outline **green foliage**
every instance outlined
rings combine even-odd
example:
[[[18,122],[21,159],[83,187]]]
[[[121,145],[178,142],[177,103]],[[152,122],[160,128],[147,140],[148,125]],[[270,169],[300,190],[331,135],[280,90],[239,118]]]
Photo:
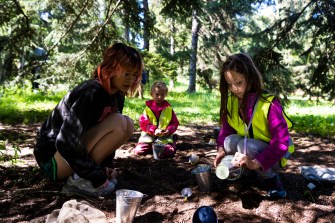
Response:
[[[335,135],[335,115],[324,116],[316,115],[307,115],[305,116],[293,115],[289,117],[294,121],[294,127],[295,131],[304,133],[309,134],[326,137],[330,137]]]
[[[303,100],[300,98],[298,99],[290,99],[290,104],[287,108],[286,111],[289,117],[293,122],[293,127],[294,131],[309,134],[315,135],[323,137],[330,137],[335,136],[335,113],[334,104],[325,101],[321,102],[314,101],[310,100]]]
[[[4,141],[0,141],[0,153],[4,153],[2,151],[6,150],[6,145],[5,147],[6,142]]]
[[[40,91],[35,92],[30,89],[29,85],[24,85],[22,86],[18,85],[14,85],[10,87],[10,85],[6,85],[5,87],[0,87],[1,96],[0,105],[0,117],[1,123],[11,124],[20,123],[28,124],[42,121],[48,116],[50,112],[65,94],[65,92],[54,93],[50,92],[44,93]]]
[[[165,58],[163,57],[159,54],[147,52],[143,52],[143,55],[145,67],[144,69],[148,70],[149,72],[150,77],[151,81],[154,80],[160,80],[164,78],[169,78],[173,80],[176,80],[177,74],[176,69],[177,71],[177,64],[173,62],[169,61]]]
[[[148,43],[145,47],[151,54],[144,65],[152,71],[153,79],[169,78],[175,80],[175,77],[188,74],[190,66],[191,32],[191,15],[195,8],[200,27],[197,51],[197,84],[210,90],[215,88],[215,83],[219,77],[219,65],[228,55],[239,52],[247,52],[256,58],[256,65],[261,69],[266,81],[266,86],[278,94],[287,93],[299,88],[312,97],[324,98],[328,100],[335,98],[334,59],[334,0],[314,1],[316,0],[302,1],[245,0],[235,1],[164,0],[149,1],[149,12],[144,10],[143,1],[131,0],[126,1],[88,0],[65,1],[35,0],[21,0],[11,1],[1,0],[0,31],[0,84],[8,80],[19,82],[22,78],[37,79],[41,89],[48,89],[58,84],[67,83],[70,87],[87,79],[101,61],[101,54],[105,48],[115,42],[125,42],[140,49],[143,42]],[[266,6],[272,7],[264,13],[259,11]],[[43,50],[44,54],[37,54],[35,50]],[[192,78],[189,85],[195,85]],[[39,73],[33,72],[39,67]]]
[[[201,7],[201,2],[203,1],[197,0],[165,0],[167,1],[162,1],[163,3],[163,8],[161,12],[162,14],[179,20],[183,20],[186,16],[187,17],[191,16],[192,10],[190,9],[200,9]]]
[[[218,89],[219,81],[218,79],[215,79],[215,77],[214,73],[212,69],[200,70],[201,69],[197,70],[198,77],[197,81],[203,89],[204,88],[208,88],[209,91],[211,91],[216,88]]]
[[[7,150],[8,140],[5,141],[1,140],[0,141],[0,160],[4,161],[8,159],[10,159],[11,163],[13,164],[17,163],[19,155],[20,152],[21,154],[21,151],[18,145],[14,142],[13,148],[14,152],[14,155],[12,156],[6,156],[5,151]]]
[[[254,51],[258,52],[254,55],[252,55],[253,59],[258,68],[263,75],[265,87],[267,89],[272,93],[276,95],[283,94],[285,91],[284,97],[294,91],[294,85],[292,79],[291,73],[282,63],[283,59],[281,54],[271,50],[258,49]]]

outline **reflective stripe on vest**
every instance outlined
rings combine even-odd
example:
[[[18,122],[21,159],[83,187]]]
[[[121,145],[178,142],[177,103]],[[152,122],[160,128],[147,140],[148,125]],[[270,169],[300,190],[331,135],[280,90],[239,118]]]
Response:
[[[271,137],[268,124],[268,114],[271,103],[275,96],[271,95],[263,94],[262,96],[267,100],[259,99],[256,109],[252,122],[253,138],[264,141],[268,143],[270,141]],[[240,117],[238,111],[238,98],[234,96],[229,96],[228,101],[227,108],[231,115],[231,117],[227,117],[229,125],[233,127],[237,132],[240,136],[245,136],[244,125],[246,125]],[[294,144],[292,139],[290,136],[289,141],[288,152],[282,158],[280,163],[282,167],[286,166],[288,157],[294,152]],[[283,111],[283,115],[287,123],[289,130],[292,126],[292,123]]]
[[[172,110],[173,110],[171,106],[169,106],[163,109],[160,115],[159,120],[157,120],[157,118],[151,109],[147,106],[144,110],[144,114],[147,115],[150,121],[153,125],[157,126],[157,128],[164,130],[167,128],[170,123],[172,119]],[[143,131],[142,132],[139,141],[140,142],[148,143],[152,143],[157,137],[149,134]],[[170,137],[159,137],[158,138],[161,142],[165,144],[174,142],[173,141],[172,136],[168,136]]]

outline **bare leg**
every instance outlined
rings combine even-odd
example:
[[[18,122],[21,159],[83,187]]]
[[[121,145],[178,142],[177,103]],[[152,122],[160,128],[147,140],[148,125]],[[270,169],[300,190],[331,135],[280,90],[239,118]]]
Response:
[[[88,130],[87,134],[85,138],[86,139],[85,143],[87,147],[89,153],[94,161],[99,164],[113,152],[126,142],[130,138],[133,133],[134,129],[134,125],[133,120],[126,116],[116,113],[110,115],[106,118],[107,120],[89,130]]]
[[[54,156],[55,159],[57,164],[57,178],[59,179],[63,179],[67,177],[73,173],[73,171],[70,167],[69,165],[60,154],[58,151],[57,151]]]
[[[101,122],[95,126],[88,130],[85,136],[85,144],[89,154],[95,162],[99,164],[107,157],[118,148],[122,145],[130,138],[133,133],[134,129],[134,125],[133,120],[128,117],[118,113],[112,113]],[[67,177],[73,173],[73,171],[65,160],[61,156],[57,151],[54,157],[57,163],[57,177],[60,179]]]

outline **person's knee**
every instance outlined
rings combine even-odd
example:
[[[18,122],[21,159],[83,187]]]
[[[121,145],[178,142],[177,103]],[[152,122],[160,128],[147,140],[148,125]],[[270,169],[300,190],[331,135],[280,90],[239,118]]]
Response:
[[[125,135],[127,139],[131,137],[134,131],[134,121],[129,117],[128,116],[124,116],[125,122]]]
[[[240,136],[236,134],[232,134],[234,135],[230,135],[225,139],[224,144],[225,152],[228,154],[233,154],[238,151],[238,143],[242,140],[243,142],[243,138]]]
[[[253,139],[248,138],[246,144],[246,151],[247,155],[251,157],[254,157],[259,153],[261,152],[269,145],[263,141],[259,140]],[[241,150],[242,152],[244,147],[244,142],[239,145],[239,146]]]
[[[118,114],[117,121],[118,122],[114,123],[115,127],[114,131],[122,135],[121,138],[126,140],[130,138],[132,135],[134,131],[134,121],[129,117],[124,115]]]
[[[244,149],[245,144],[244,146],[244,140],[240,140],[239,142],[238,140],[237,147],[237,151],[241,153],[244,153],[245,152]]]

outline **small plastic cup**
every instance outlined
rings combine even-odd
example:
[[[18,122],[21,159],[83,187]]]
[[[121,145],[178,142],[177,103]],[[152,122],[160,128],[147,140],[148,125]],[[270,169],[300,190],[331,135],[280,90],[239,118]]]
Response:
[[[184,201],[187,201],[190,196],[192,196],[192,190],[189,188],[183,188],[181,192],[181,194],[184,199]]]
[[[195,163],[196,165],[199,161],[199,156],[196,154],[192,153],[189,157],[189,162],[194,165]]]
[[[243,170],[243,168],[241,167],[237,167],[233,165],[232,161],[234,158],[234,156],[232,155],[226,155],[221,161],[219,165],[217,167],[215,172],[217,177],[220,179],[225,180],[223,179],[231,180],[235,180],[241,177]]]
[[[143,195],[142,193],[137,191],[125,189],[121,189],[116,191],[116,222],[119,223],[131,223],[133,222],[137,212],[138,207],[139,208]]]

